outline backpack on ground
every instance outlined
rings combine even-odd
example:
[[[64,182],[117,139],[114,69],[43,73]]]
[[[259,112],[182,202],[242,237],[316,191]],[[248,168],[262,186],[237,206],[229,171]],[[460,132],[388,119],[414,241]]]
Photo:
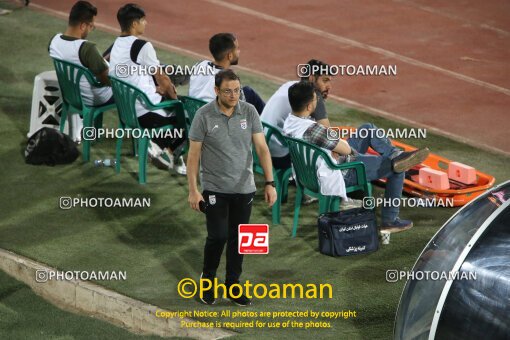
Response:
[[[55,129],[47,127],[43,127],[35,133],[29,138],[27,146],[25,150],[25,160],[27,164],[39,165],[43,164],[53,166],[57,164],[68,164],[74,162],[79,156],[79,152],[74,141],[68,136]]]

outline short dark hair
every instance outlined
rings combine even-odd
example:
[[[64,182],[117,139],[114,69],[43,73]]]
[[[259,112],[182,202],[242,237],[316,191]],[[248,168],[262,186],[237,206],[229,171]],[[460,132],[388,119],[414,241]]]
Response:
[[[76,26],[82,23],[92,23],[93,19],[97,14],[97,8],[87,1],[77,1],[71,9],[68,20],[68,24],[71,26]]]
[[[240,81],[240,78],[230,69],[225,69],[227,70],[222,70],[215,75],[215,86],[219,88],[224,80],[236,80]]]
[[[143,9],[139,5],[132,3],[128,3],[120,8],[117,13],[117,19],[123,32],[129,31],[134,21],[140,20],[145,17],[145,13]]]
[[[228,53],[235,48],[235,42],[237,39],[234,34],[230,33],[218,33],[211,37],[209,41],[209,48],[210,52],[214,59],[219,61],[224,59],[227,53]]]
[[[305,64],[309,65],[310,73],[309,75],[315,75],[313,76],[322,75],[331,75],[329,65],[319,60],[315,59],[311,59]],[[303,76],[305,77],[301,77],[301,80],[308,80],[309,76]]]
[[[310,81],[301,81],[296,83],[291,86],[288,91],[288,96],[291,108],[293,112],[300,112],[304,110],[309,103],[313,100],[315,91],[314,86]]]

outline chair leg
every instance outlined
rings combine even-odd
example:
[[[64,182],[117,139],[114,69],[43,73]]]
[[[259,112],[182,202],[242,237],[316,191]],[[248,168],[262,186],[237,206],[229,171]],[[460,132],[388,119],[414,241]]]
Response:
[[[139,140],[138,138],[139,162],[139,183],[141,184],[145,184],[146,182],[146,168],[147,160],[148,148],[149,138],[140,138]]]
[[[82,157],[84,162],[88,162],[90,159],[90,141],[88,140],[83,139],[82,142],[83,146],[82,147]]]
[[[280,191],[278,191],[279,195],[281,195],[281,198],[280,202],[285,202],[287,201],[288,189],[288,178],[290,174],[290,170],[283,170],[279,169],[275,171],[275,177],[280,183]]]
[[[90,159],[90,149],[91,141],[83,137],[82,142],[82,157],[84,162],[88,162]],[[82,114],[83,118],[83,129],[93,127],[93,112],[84,110]]]
[[[286,202],[288,197],[288,190],[289,182],[289,178],[292,172],[291,173],[291,169],[286,170],[288,171],[282,171],[281,175],[282,187],[282,202]]]
[[[116,145],[116,154],[115,159],[116,157],[116,162],[115,169],[116,173],[120,173],[120,168],[121,156],[122,150],[123,138],[117,138]],[[119,123],[119,130],[122,129],[124,129],[124,127],[122,123]]]
[[[116,147],[116,162],[115,169],[116,173],[120,173],[120,168],[121,154],[123,139],[121,138],[117,138]]]
[[[294,215],[292,237],[295,237],[297,232],[297,228],[301,203],[302,202],[303,190],[298,183],[297,188],[295,202]]]
[[[64,103],[62,103],[62,108],[60,122],[60,132],[63,133],[65,128],[65,125],[67,121],[68,113],[68,108],[66,104]]]
[[[103,124],[103,114],[101,111],[96,117],[94,120],[94,126],[97,130],[98,129],[102,128]]]
[[[319,198],[319,214],[321,214],[326,213],[329,207],[330,203],[330,198],[327,196],[322,196],[322,194]]]
[[[276,178],[275,176],[275,185],[277,194],[277,198],[272,208],[272,223],[275,225],[280,224],[280,220],[281,198],[282,200],[281,193],[281,188],[282,186],[280,181],[277,176]]]
[[[138,145],[137,141],[133,138],[131,138],[132,142],[133,156],[138,156]]]
[[[328,212],[335,212],[339,211],[340,199],[340,197],[332,197],[330,200],[330,204],[328,210]]]

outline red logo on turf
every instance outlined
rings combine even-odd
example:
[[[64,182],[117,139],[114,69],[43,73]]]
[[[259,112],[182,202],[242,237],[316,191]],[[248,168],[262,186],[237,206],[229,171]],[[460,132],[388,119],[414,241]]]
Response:
[[[238,230],[238,248],[239,254],[268,254],[269,250],[269,225],[265,224],[240,224]]]

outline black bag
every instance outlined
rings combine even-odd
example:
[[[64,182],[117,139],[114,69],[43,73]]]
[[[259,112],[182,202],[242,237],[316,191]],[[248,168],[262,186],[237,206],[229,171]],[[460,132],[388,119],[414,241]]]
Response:
[[[79,157],[79,152],[74,141],[68,136],[55,129],[47,127],[43,127],[30,137],[25,152],[25,160],[27,164],[39,165],[43,164],[52,166],[56,164],[66,164],[74,162]]]
[[[379,244],[376,217],[374,211],[361,208],[357,208],[344,211],[321,214],[318,219],[319,251],[323,254],[331,256],[343,256],[368,253],[377,250]]]

